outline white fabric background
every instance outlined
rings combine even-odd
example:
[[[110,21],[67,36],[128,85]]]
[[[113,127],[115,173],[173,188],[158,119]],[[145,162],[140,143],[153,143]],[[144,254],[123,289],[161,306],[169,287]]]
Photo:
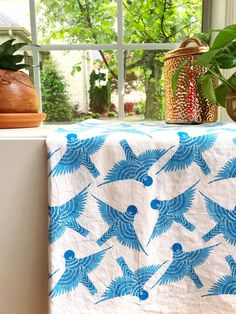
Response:
[[[236,261],[236,247],[226,242],[221,234],[206,243],[202,240],[202,236],[216,224],[208,215],[204,200],[199,190],[225,208],[233,209],[236,204],[236,178],[215,182],[208,184],[215,176],[223,165],[231,158],[236,157],[236,147],[232,140],[236,135],[236,129],[233,124],[221,125],[212,128],[204,126],[183,126],[183,130],[193,137],[211,132],[218,135],[213,148],[203,153],[204,158],[211,169],[211,174],[205,176],[197,165],[193,163],[188,169],[171,172],[161,172],[155,175],[158,170],[169,160],[178,147],[179,139],[177,133],[179,129],[175,127],[157,130],[160,126],[155,124],[145,125],[134,124],[134,128],[151,134],[152,138],[147,136],[124,132],[115,132],[108,135],[102,148],[96,153],[90,157],[102,175],[95,179],[83,165],[76,172],[69,174],[49,177],[49,206],[62,205],[91,183],[84,212],[78,222],[90,232],[87,238],[68,228],[60,239],[49,246],[50,272],[61,268],[50,280],[50,289],[55,286],[64,271],[65,263],[63,255],[66,250],[71,249],[75,251],[76,257],[81,258],[101,250],[107,247],[112,246],[98,267],[88,275],[99,292],[94,296],[90,295],[87,289],[81,284],[73,291],[66,294],[49,299],[50,314],[86,314],[90,313],[105,314],[134,314],[139,313],[178,314],[211,314],[218,313],[227,314],[236,313],[236,295],[225,295],[206,297],[202,298],[217,280],[224,275],[230,274],[230,270],[224,256],[232,255]],[[176,145],[151,167],[149,174],[154,181],[151,187],[145,187],[139,182],[132,180],[119,181],[96,187],[103,182],[105,176],[115,163],[125,158],[124,153],[119,143],[121,139],[126,139],[136,155],[148,149],[166,148]],[[98,206],[92,194],[120,211],[125,211],[130,204],[137,206],[139,212],[135,217],[134,225],[139,238],[149,256],[120,244],[114,236],[106,244],[99,248],[95,241],[108,229],[108,225],[102,218],[98,210]],[[165,233],[154,239],[146,246],[158,216],[158,212],[150,208],[150,201],[155,198],[162,199],[169,199],[182,193],[200,179],[191,209],[184,215],[196,228],[192,233],[180,225],[176,223]],[[140,267],[155,264],[161,264],[168,259],[166,264],[155,273],[144,287],[149,293],[149,299],[140,302],[135,296],[127,296],[119,297],[97,304],[106,288],[114,278],[122,275],[121,270],[115,259],[122,255],[126,262],[133,271]],[[221,245],[214,248],[206,262],[195,269],[203,284],[203,288],[197,289],[192,280],[186,277],[181,281],[151,288],[166,270],[172,261],[172,253],[171,246],[177,242],[181,242],[184,251],[190,251],[220,243]],[[63,148],[49,159],[49,171],[58,163],[66,148],[66,134],[71,133],[77,133],[79,139],[101,134],[105,128],[117,126],[101,122],[94,128],[95,122],[89,121],[83,124],[92,127],[86,128],[79,125],[69,126],[66,130],[51,134],[47,139],[48,152],[52,152],[58,148]],[[223,131],[226,126],[235,130],[229,131]]]

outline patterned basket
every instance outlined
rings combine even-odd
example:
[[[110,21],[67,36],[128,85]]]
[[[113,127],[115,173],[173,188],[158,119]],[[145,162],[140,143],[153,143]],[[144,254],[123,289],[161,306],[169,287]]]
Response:
[[[180,48],[169,52],[165,55],[164,72],[165,81],[164,79],[165,95],[165,119],[166,123],[191,124],[206,123],[217,121],[218,111],[218,107],[209,103],[197,90],[197,80],[201,74],[206,71],[204,67],[196,65],[194,63],[200,53],[207,52],[209,47],[205,46],[196,39],[191,38],[186,40],[181,44]],[[185,59],[191,60],[183,69],[180,74],[177,86],[176,98],[174,99],[172,88],[172,78],[175,72]]]

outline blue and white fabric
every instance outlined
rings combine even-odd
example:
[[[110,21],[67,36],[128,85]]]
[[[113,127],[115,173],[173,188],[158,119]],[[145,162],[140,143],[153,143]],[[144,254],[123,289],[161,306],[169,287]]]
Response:
[[[58,129],[47,137],[48,161],[49,205],[49,308],[51,314],[137,314],[141,313],[172,314],[227,314],[236,313],[236,125],[219,123],[194,126],[168,125],[151,122],[142,123],[108,122],[93,120],[89,120]]]

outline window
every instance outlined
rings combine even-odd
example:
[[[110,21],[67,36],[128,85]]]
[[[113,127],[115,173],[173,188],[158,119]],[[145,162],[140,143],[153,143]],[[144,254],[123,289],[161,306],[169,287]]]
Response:
[[[71,88],[76,89],[76,84],[84,85],[85,93],[77,103],[77,111],[87,110],[89,104],[90,74],[93,70],[97,73],[96,87],[102,89],[104,83],[109,81],[109,88],[111,92],[111,99],[112,107],[108,110],[113,111],[117,110],[119,118],[137,119],[163,119],[163,78],[162,74],[164,53],[178,47],[180,42],[186,37],[200,31],[202,26],[202,0],[84,0],[69,0],[65,1],[49,0],[29,0],[32,43],[40,46],[32,48],[33,64],[39,65],[40,61],[44,64],[49,57],[55,59],[66,78],[74,105],[76,105],[76,94]],[[41,96],[40,67],[36,66],[34,70],[34,81]],[[98,70],[107,72],[99,75]],[[104,74],[105,79],[100,78]],[[4,4],[5,0],[0,0]],[[77,87],[77,91],[82,89]]]

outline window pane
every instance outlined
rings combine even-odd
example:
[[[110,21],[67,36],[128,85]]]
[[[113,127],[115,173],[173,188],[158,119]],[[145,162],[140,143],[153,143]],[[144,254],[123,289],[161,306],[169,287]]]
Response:
[[[29,5],[29,0],[0,0],[0,41],[5,41],[5,39],[9,39],[9,36],[13,36],[22,42],[29,41],[30,33]]]
[[[189,1],[179,0],[152,0],[148,1],[132,0],[124,0],[125,43],[141,43],[180,42],[188,36],[194,33],[201,31],[202,9],[202,0],[193,0]]]
[[[30,42],[30,31],[29,33],[30,28],[29,13],[29,0],[21,0],[17,1],[9,0],[0,0],[0,44],[10,39],[14,39],[18,42]],[[21,63],[29,64],[32,65],[32,51],[25,51],[21,50],[16,53],[24,56],[24,57]],[[30,76],[33,81],[32,68],[28,69],[21,70],[31,75]]]
[[[164,91],[163,87],[164,83],[163,74],[163,60],[164,54],[168,51],[142,50],[132,50],[125,53],[126,72],[125,89],[126,93],[125,94],[124,106],[126,119],[137,120],[147,119],[156,120],[162,120],[164,113]]]
[[[117,116],[117,79],[113,79],[112,75],[117,76],[117,53],[109,51],[52,51],[48,52],[41,52],[40,57],[42,62],[41,79],[41,83],[43,107],[43,111],[48,115],[46,123],[54,123],[63,122],[74,123],[87,118],[104,118]],[[108,71],[107,66],[109,67],[110,71]]]
[[[48,44],[51,43],[89,43],[108,44],[117,42],[116,27],[116,20],[117,8],[116,1],[112,0],[69,0],[65,1],[51,0],[37,0],[37,19],[39,38],[39,42]]]

